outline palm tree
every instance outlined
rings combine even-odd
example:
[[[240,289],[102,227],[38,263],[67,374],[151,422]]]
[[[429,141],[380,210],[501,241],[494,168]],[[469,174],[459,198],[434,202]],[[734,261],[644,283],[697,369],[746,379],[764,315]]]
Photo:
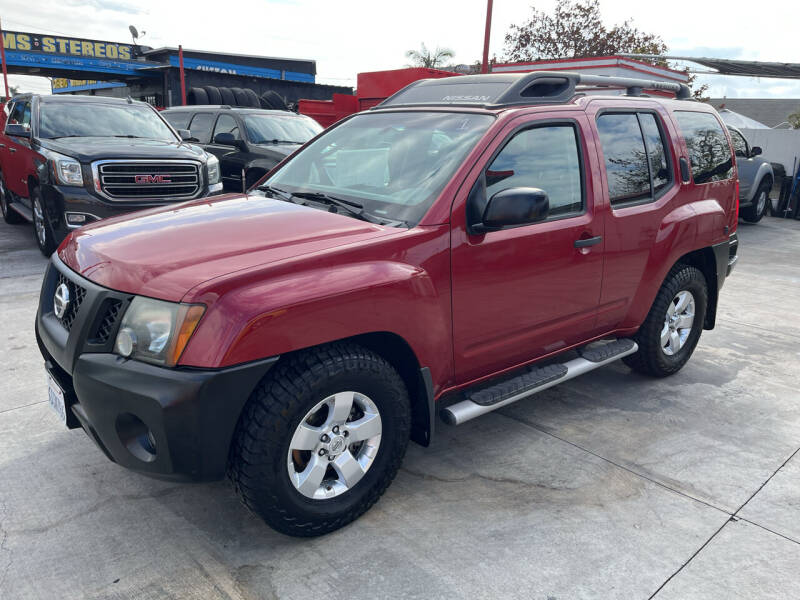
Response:
[[[448,48],[441,48],[437,46],[435,50],[431,52],[423,42],[418,50],[410,50],[405,53],[406,57],[412,61],[410,66],[430,68],[436,68],[443,65],[446,60],[453,58],[455,54],[453,50]]]

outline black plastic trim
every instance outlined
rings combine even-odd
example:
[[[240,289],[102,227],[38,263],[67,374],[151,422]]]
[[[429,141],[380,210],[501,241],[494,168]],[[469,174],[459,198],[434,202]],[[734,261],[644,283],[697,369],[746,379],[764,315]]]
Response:
[[[432,443],[435,431],[435,420],[436,410],[432,379],[430,368],[424,367],[419,370],[419,393],[425,400],[427,411],[423,414],[421,410],[417,416],[415,425],[412,429],[411,438],[414,442],[424,447],[428,447]]]

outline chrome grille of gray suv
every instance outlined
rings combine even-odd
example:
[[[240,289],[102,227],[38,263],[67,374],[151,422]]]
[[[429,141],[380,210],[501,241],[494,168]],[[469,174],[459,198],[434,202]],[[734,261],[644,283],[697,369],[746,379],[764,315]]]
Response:
[[[174,199],[190,199],[196,197],[202,190],[200,164],[192,161],[101,161],[93,165],[96,189],[103,195],[112,200]]]

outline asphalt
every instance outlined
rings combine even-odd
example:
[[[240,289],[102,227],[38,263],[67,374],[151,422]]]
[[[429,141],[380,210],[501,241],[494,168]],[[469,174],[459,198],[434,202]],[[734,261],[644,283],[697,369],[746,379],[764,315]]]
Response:
[[[756,226],[740,224],[741,260],[722,292],[717,329],[704,333],[694,357],[678,375],[662,380],[647,379],[616,363],[457,428],[442,425],[431,449],[411,445],[399,475],[380,502],[357,522],[333,534],[312,540],[290,539],[272,531],[239,504],[227,483],[185,485],[151,480],[111,464],[82,432],[64,430],[46,402],[46,382],[32,329],[44,260],[36,250],[30,226],[0,226],[0,599],[63,598],[127,599],[382,598],[670,599],[799,598],[800,589],[800,222],[767,218]]]

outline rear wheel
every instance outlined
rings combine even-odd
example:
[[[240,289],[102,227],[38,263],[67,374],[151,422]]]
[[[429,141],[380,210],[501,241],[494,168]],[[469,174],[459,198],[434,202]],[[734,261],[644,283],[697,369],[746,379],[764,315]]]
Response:
[[[378,500],[395,476],[407,447],[410,429],[410,401],[403,381],[393,367],[381,357],[358,345],[346,343],[336,343],[296,354],[278,365],[254,391],[240,419],[231,451],[229,473],[238,494],[245,504],[273,528],[288,535],[308,537],[325,534],[348,524],[366,511]]]
[[[758,188],[752,205],[741,210],[741,215],[744,220],[748,222],[755,223],[760,221],[766,213],[767,205],[769,198],[769,193],[771,189],[771,185],[770,181],[766,180],[761,182]]]
[[[706,279],[700,270],[692,266],[676,265],[668,275],[655,300],[647,317],[634,338],[640,349],[635,353],[623,358],[624,362],[634,370],[651,376],[662,377],[673,374],[682,368],[691,356],[700,338],[706,313],[708,293]]]
[[[9,206],[9,196],[10,192],[6,188],[3,174],[0,170],[0,211],[6,223],[13,224],[18,224],[24,222],[24,218]]]
[[[48,257],[53,253],[56,248],[53,232],[48,218],[47,218],[41,193],[38,187],[33,187],[31,191],[31,198],[33,217],[33,226],[38,246],[43,255]]]

